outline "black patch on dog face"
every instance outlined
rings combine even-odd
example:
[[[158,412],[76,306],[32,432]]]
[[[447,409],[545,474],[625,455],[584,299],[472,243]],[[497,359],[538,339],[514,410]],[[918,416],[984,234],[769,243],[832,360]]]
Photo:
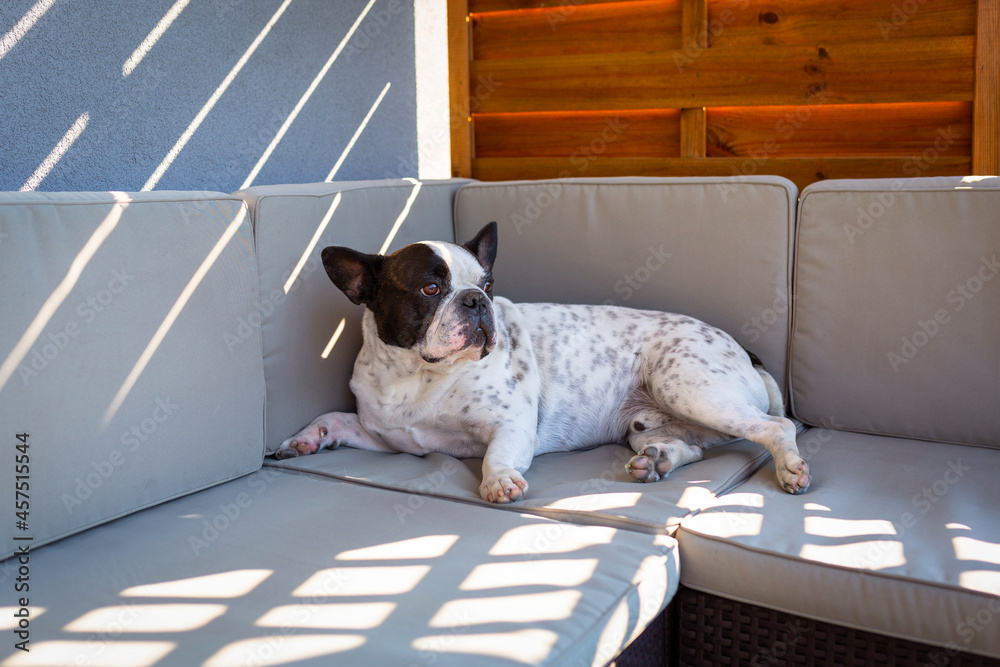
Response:
[[[332,280],[354,303],[363,304],[373,312],[379,337],[386,344],[409,349],[415,347],[424,337],[439,306],[451,290],[449,269],[445,261],[427,245],[414,244],[405,247],[388,256],[369,255],[345,248],[329,247],[322,252],[324,266]],[[436,285],[436,290],[426,288]]]
[[[374,315],[380,339],[387,344],[405,348],[413,348],[424,338],[438,308],[446,296],[451,292],[450,273],[447,263],[427,245],[415,244],[403,248],[387,257],[378,280],[379,290],[378,298],[369,305]],[[430,286],[436,286],[436,291],[430,290],[425,293],[421,291]]]

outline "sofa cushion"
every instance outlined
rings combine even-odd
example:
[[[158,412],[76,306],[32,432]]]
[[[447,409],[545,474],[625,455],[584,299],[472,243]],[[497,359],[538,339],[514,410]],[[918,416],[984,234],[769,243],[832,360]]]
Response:
[[[250,332],[240,348],[227,345],[227,335],[253,311],[257,287],[252,234],[246,206],[238,199],[221,193],[6,193],[0,194],[0,415],[9,444],[16,434],[28,433],[26,457],[17,469],[27,492],[26,530],[12,520],[3,522],[1,551],[8,555],[20,544],[14,537],[31,537],[33,547],[137,510],[253,471],[262,461],[263,378],[258,332]],[[14,485],[13,444],[2,466],[8,484]],[[0,503],[8,517],[14,517],[15,497],[12,491]]]
[[[682,519],[716,496],[737,486],[763,465],[774,475],[769,454],[760,446],[744,440],[707,450],[704,459],[671,472],[668,479],[649,484],[638,483],[625,471],[625,465],[634,454],[628,447],[613,444],[582,451],[544,454],[535,458],[525,475],[529,488],[525,498],[515,503],[500,505],[488,503],[480,498],[478,490],[482,480],[482,458],[458,459],[442,454],[431,454],[421,457],[403,453],[392,454],[364,451],[347,447],[322,451],[314,455],[278,461],[268,461],[265,465],[324,475],[328,477],[408,492],[408,500],[396,508],[401,519],[412,513],[430,496],[454,499],[516,513],[526,512],[574,523],[606,526],[648,533],[673,534]]]
[[[21,653],[8,641],[1,655],[5,665],[141,664],[172,665],[461,665],[605,665],[662,610],[677,588],[676,543],[670,538],[599,527],[572,526],[512,513],[495,513],[463,504],[427,498],[419,511],[400,520],[394,509],[406,495],[266,468],[244,478],[126,518],[38,550],[31,554],[33,615],[30,653]]]
[[[240,336],[232,339],[235,347],[242,343],[241,334],[261,330],[267,397],[265,421],[267,451],[271,451],[319,415],[332,410],[354,411],[354,398],[347,386],[361,342],[360,320],[364,308],[352,304],[331,282],[321,264],[320,253],[328,245],[342,245],[370,253],[389,252],[419,240],[453,240],[452,213],[453,193],[465,180],[420,182],[409,179],[388,181],[343,182],[253,187],[235,194],[246,200],[252,212],[256,239],[261,298],[250,318],[241,323]]]
[[[687,314],[726,331],[760,357],[780,385],[784,386],[789,315],[788,298],[791,275],[791,245],[797,190],[791,182],[779,177],[744,177],[736,178],[605,178],[468,184],[457,193],[455,209],[456,236],[462,243],[493,219],[499,224],[499,251],[494,271],[496,293],[518,302],[602,303]]]
[[[764,469],[743,485],[683,521],[677,536],[681,549],[682,583],[693,589],[846,626],[958,650],[1000,657],[1000,634],[995,630],[1000,613],[1000,517],[994,509],[1000,504],[1000,491],[996,477],[1000,456],[995,450],[812,428],[799,436],[799,447],[813,468],[814,480],[807,494],[792,497],[780,491],[770,473]]]
[[[1000,178],[953,178],[821,182],[804,189],[800,206],[795,275],[795,308],[790,362],[793,412],[806,423],[872,433],[986,446],[1000,446],[1000,265]]]

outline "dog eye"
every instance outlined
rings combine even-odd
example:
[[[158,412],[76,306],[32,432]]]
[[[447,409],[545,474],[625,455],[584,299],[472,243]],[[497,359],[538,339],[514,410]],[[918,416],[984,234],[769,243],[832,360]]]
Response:
[[[487,293],[492,293],[493,281],[489,280],[484,283],[483,290]]]
[[[419,291],[425,296],[431,297],[440,294],[440,289],[438,285],[434,283],[427,284]]]

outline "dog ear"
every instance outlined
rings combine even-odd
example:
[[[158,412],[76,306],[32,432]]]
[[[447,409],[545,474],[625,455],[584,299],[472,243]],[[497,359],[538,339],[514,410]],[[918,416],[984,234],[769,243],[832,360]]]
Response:
[[[376,282],[384,260],[383,256],[362,253],[345,247],[329,246],[322,251],[322,259],[325,270],[332,281],[353,303],[366,305],[373,300]]]
[[[498,237],[497,224],[495,221],[489,223],[482,228],[473,239],[463,246],[476,256],[479,262],[487,272],[491,272],[497,255]]]

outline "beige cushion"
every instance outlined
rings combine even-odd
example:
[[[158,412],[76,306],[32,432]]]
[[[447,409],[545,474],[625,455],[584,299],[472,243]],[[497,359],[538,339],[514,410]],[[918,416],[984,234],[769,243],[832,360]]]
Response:
[[[399,520],[394,509],[406,495],[266,468],[249,476],[109,524],[32,553],[32,640],[29,654],[14,649],[14,635],[8,632],[0,656],[5,665],[148,664],[160,667],[203,665],[427,665],[463,667],[538,664],[557,666],[605,665],[666,606],[679,580],[674,539],[606,528],[575,526],[427,498],[418,513]]]
[[[683,313],[723,329],[760,357],[779,383],[784,385],[789,314],[788,303],[793,223],[797,191],[793,183],[778,177],[745,177],[737,178],[608,178],[468,184],[458,192],[455,210],[456,237],[467,241],[486,223],[495,219],[499,225],[499,250],[495,271],[497,293],[518,302],[600,303]]]
[[[792,496],[779,491],[770,468],[764,468],[746,483],[685,520],[677,534],[681,549],[682,583],[691,588],[829,622],[943,647],[1000,657],[1000,634],[995,629],[1000,610],[1000,492],[996,477],[1000,456],[994,449],[939,444],[813,428],[799,436],[799,448],[813,467],[814,481],[806,495]]]
[[[263,454],[262,432],[263,380],[258,332],[249,331],[243,345],[229,348],[226,341],[253,309],[257,291],[252,232],[246,206],[239,199],[218,193],[0,193],[0,417],[8,447],[0,471],[14,489],[14,433],[29,432],[29,529],[15,529],[13,492],[0,503],[10,519],[0,527],[5,555],[17,548],[13,536],[33,536],[33,547],[131,512],[247,473],[260,466]]]
[[[649,533],[672,534],[684,517],[718,495],[737,486],[764,464],[774,473],[769,456],[759,445],[744,440],[707,451],[703,460],[671,472],[666,480],[645,484],[633,480],[623,467],[634,453],[625,446],[609,445],[584,451],[545,454],[535,458],[525,475],[529,488],[526,498],[513,504],[493,505],[481,499],[478,492],[482,477],[482,459],[456,459],[439,453],[420,457],[407,454],[385,454],[343,447],[307,456],[267,464],[411,493],[407,501],[396,508],[401,521],[418,510],[425,495],[454,499],[517,513],[526,512],[575,523],[601,525]]]
[[[238,193],[250,205],[255,227],[261,298],[251,317],[242,326],[241,332],[261,330],[267,391],[265,444],[269,453],[320,414],[331,410],[352,411],[356,408],[348,384],[361,342],[360,322],[363,308],[352,304],[327,277],[319,253],[328,245],[341,245],[372,253],[379,252],[385,242],[390,241],[386,253],[420,240],[453,240],[452,203],[454,191],[467,180],[418,182],[411,180],[325,183],[253,187]],[[326,351],[336,336],[335,346]]]
[[[794,413],[806,423],[873,433],[987,446],[1000,446],[1000,190],[1000,178],[967,177],[869,181],[838,181],[813,184],[802,193],[795,270],[795,308],[790,365]]]

